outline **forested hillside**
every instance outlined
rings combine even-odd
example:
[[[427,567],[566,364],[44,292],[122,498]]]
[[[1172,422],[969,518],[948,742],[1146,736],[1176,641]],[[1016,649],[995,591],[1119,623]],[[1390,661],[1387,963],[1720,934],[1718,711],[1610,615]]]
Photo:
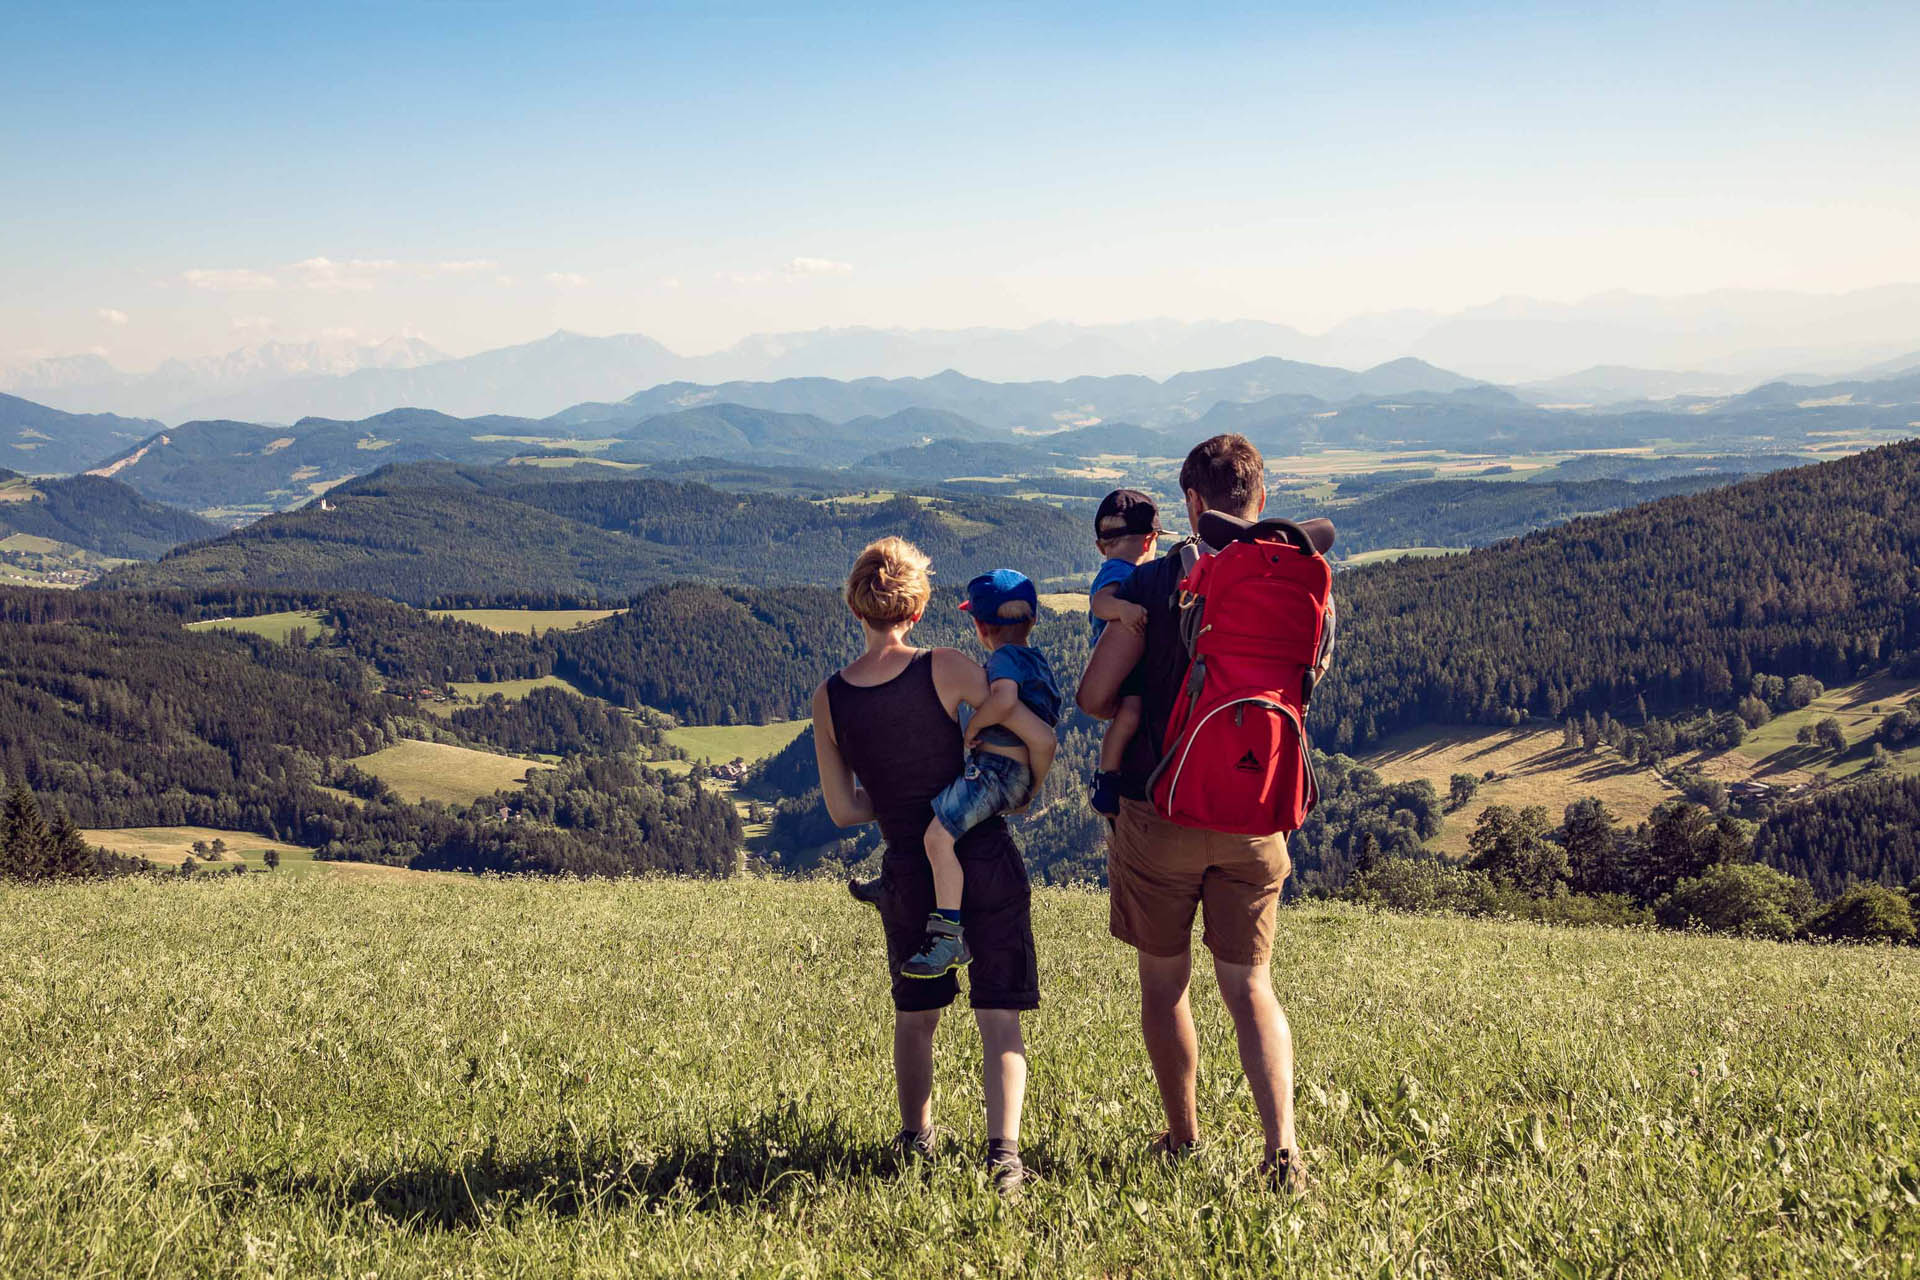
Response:
[[[389,790],[349,762],[407,736],[449,732],[417,721],[410,705],[376,691],[363,666],[340,649],[281,644],[245,634],[187,631],[179,625],[186,600],[150,602],[121,595],[7,590],[0,600],[0,774],[23,782],[83,827],[199,826],[250,831],[318,848],[324,856],[442,868],[622,874],[656,870],[722,875],[732,872],[741,826],[726,798],[621,757],[580,756],[535,777],[524,792],[455,809],[397,802]],[[618,750],[633,744],[640,726],[609,730],[603,713],[536,704],[516,712],[483,709],[463,727],[467,741],[509,746],[572,731]]]
[[[1338,660],[1313,705],[1322,740],[1344,751],[1420,723],[1514,723],[1525,716],[1564,717],[1568,712],[1627,713],[1728,705],[1749,691],[1754,674],[1811,675],[1834,684],[1920,646],[1920,487],[1920,442],[1909,442],[1821,465],[1780,472],[1714,492],[1677,498],[1571,524],[1464,556],[1362,568],[1339,576],[1342,625]]]
[[[108,414],[73,414],[12,395],[0,394],[0,467],[34,475],[60,475],[80,471],[159,429],[160,423],[150,419],[137,419]]]
[[[1432,480],[1393,485],[1349,505],[1328,510],[1339,528],[1339,553],[1344,556],[1397,547],[1479,547],[1582,516],[1605,513],[1672,495],[1692,493],[1725,485],[1739,477],[1716,473],[1640,483],[1612,480],[1537,483],[1489,480]],[[1353,487],[1343,481],[1339,496],[1348,496]]]
[[[51,539],[106,556],[133,559],[151,559],[182,543],[217,537],[223,530],[193,514],[149,501],[125,485],[106,478],[86,475],[29,481],[15,473],[0,470],[0,538],[16,533]]]
[[[1920,878],[1920,777],[1883,776],[1830,790],[1806,802],[1781,809],[1762,825],[1754,840],[1755,858],[1808,880],[1822,896],[1831,896],[1855,881],[1902,887]]]
[[[860,547],[886,533],[912,538],[961,584],[972,574],[1010,563],[1038,578],[1091,574],[1097,557],[1079,520],[1043,504],[965,495],[822,503],[764,492],[738,493],[652,480],[530,481],[524,469],[399,467],[375,473],[334,491],[325,504],[268,517],[217,540],[113,575],[101,585],[111,588],[204,587],[226,583],[290,590],[361,591],[419,604],[450,595],[561,592],[616,600],[653,583],[677,579],[765,584],[838,582]]]

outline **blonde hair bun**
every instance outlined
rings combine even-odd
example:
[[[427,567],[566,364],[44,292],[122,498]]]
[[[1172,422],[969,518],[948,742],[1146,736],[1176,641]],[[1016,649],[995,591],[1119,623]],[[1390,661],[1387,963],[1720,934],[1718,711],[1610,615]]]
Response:
[[[922,615],[932,595],[930,558],[912,543],[896,536],[879,539],[865,547],[856,559],[847,579],[845,598],[851,610],[874,627],[893,627]]]

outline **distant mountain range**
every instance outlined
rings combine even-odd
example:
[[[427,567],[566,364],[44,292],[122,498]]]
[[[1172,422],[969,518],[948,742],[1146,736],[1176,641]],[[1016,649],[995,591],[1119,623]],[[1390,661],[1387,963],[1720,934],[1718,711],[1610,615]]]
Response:
[[[1162,381],[1185,371],[1239,366],[1269,358],[1312,365],[1371,369],[1407,358],[1463,372],[1471,381],[1520,382],[1527,398],[1602,405],[1679,395],[1723,395],[1763,381],[1885,376],[1920,364],[1920,285],[1894,285],[1837,295],[1732,290],[1671,299],[1615,292],[1568,304],[1513,297],[1450,314],[1408,311],[1359,316],[1316,335],[1267,321],[1154,321],[1105,325],[1043,324],[1024,329],[920,330],[853,328],[751,336],[717,353],[684,357],[644,334],[592,337],[561,331],[539,340],[452,359],[413,337],[366,345],[347,339],[301,344],[270,343],[203,360],[170,360],[148,374],[121,373],[100,356],[71,356],[0,368],[0,388],[70,411],[131,413],[176,422],[198,418],[290,423],[310,415],[353,420],[407,405],[468,417],[491,412],[543,418],[573,403],[615,401],[641,387],[833,380],[932,380],[953,370],[980,381],[1059,384],[1129,375]]]
[[[1098,497],[1100,483],[1085,471],[1145,484],[1199,437],[1227,430],[1248,434],[1283,473],[1292,457],[1326,448],[1457,453],[1615,450],[1658,444],[1667,452],[1801,455],[1834,449],[1845,438],[1887,439],[1920,421],[1920,374],[1815,385],[1775,382],[1730,396],[1686,396],[1581,410],[1544,407],[1505,390],[1409,358],[1357,372],[1267,357],[1228,368],[1175,375],[1161,382],[1135,375],[1050,382],[995,383],[951,373],[925,378],[662,384],[615,401],[584,402],[543,418],[492,414],[468,418],[412,407],[356,419],[304,418],[290,426],[219,418],[160,428],[155,422],[68,414],[14,398],[0,398],[0,423],[13,422],[15,470],[39,474],[80,469],[122,481],[146,498],[227,519],[297,506],[357,475],[394,463],[520,464],[593,476],[704,459],[762,467],[834,469],[891,484],[1023,476],[1047,481],[1040,491],[1064,497]]]

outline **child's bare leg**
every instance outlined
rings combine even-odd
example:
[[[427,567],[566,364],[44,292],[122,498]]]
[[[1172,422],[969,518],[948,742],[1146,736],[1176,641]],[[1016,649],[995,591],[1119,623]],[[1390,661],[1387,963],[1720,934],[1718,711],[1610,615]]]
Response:
[[[1126,747],[1140,727],[1143,711],[1142,697],[1133,695],[1122,698],[1114,716],[1107,726],[1102,742],[1099,767],[1102,772],[1118,772],[1122,767]]]
[[[955,839],[939,819],[935,818],[930,823],[923,840],[935,887],[935,906],[942,911],[957,911],[961,908],[964,886],[964,874],[958,861],[955,849]]]

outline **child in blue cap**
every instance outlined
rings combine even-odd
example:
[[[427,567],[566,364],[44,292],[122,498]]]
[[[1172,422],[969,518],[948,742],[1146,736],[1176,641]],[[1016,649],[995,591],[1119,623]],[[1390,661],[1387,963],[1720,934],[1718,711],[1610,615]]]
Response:
[[[1031,766],[1033,751],[1047,751],[1053,744],[1024,739],[1006,722],[1030,726],[1033,721],[1013,715],[1022,704],[1049,729],[1058,722],[1062,697],[1045,656],[1025,642],[1038,618],[1038,596],[1032,581],[1014,570],[1000,569],[971,579],[961,609],[971,614],[979,639],[990,653],[985,665],[990,694],[978,709],[961,703],[959,723],[968,747],[964,772],[932,800],[934,816],[923,839],[934,880],[936,909],[929,918],[927,943],[900,971],[908,977],[933,979],[971,961],[964,937],[961,905],[965,879],[955,848],[958,839],[991,817],[1024,807],[1031,799],[1037,783]]]

